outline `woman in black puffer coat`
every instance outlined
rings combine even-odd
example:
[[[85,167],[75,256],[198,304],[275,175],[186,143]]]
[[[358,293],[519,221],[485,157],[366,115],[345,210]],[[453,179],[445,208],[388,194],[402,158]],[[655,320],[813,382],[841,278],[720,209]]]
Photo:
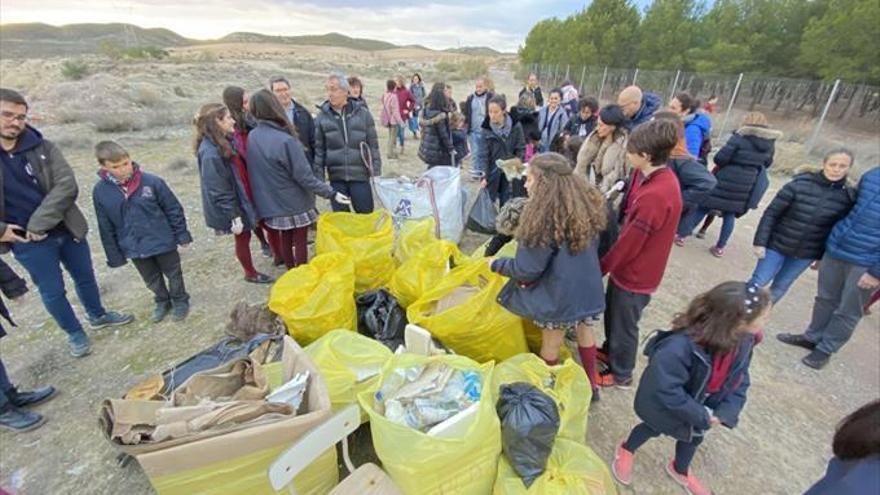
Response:
[[[711,212],[719,212],[724,219],[718,241],[710,250],[717,258],[723,256],[724,249],[734,230],[736,218],[742,216],[750,209],[756,208],[768,186],[767,169],[772,165],[775,149],[775,141],[781,137],[781,132],[767,128],[767,118],[759,112],[751,112],[745,116],[742,127],[735,133],[715,156],[717,184],[701,204],[683,218],[678,228],[676,244],[683,245],[684,241],[704,217]]]
[[[454,109],[449,103],[448,91],[450,87],[444,82],[437,82],[433,86],[426,102],[419,124],[422,134],[418,152],[418,156],[430,168],[437,166],[456,166],[457,162],[455,155],[452,131],[449,118]]]
[[[856,191],[853,185],[848,184],[848,174],[853,162],[853,154],[846,150],[832,152],[826,155],[821,171],[802,170],[780,190],[765,211],[757,228],[753,244],[755,253],[759,260],[748,284],[764,287],[771,283],[770,292],[774,304],[780,300],[793,283],[808,266],[823,256],[827,239],[834,225],[848,214],[856,200]]]

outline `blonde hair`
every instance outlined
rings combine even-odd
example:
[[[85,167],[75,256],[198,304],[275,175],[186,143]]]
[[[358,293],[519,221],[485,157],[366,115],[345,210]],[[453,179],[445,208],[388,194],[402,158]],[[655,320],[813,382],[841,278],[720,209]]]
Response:
[[[766,117],[763,113],[755,111],[747,113],[743,118],[742,125],[747,126],[752,125],[767,126],[769,125],[768,121]]]

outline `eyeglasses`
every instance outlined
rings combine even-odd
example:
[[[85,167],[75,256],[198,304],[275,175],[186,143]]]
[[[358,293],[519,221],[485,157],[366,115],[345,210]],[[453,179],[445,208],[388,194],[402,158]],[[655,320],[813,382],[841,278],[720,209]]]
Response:
[[[12,112],[2,111],[0,115],[3,119],[8,120],[21,122],[25,122],[28,120],[28,116],[25,114],[16,114]]]

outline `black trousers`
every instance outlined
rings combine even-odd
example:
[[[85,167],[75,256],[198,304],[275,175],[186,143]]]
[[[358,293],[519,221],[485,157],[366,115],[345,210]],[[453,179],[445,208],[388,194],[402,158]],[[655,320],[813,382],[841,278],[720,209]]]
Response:
[[[186,290],[184,282],[180,256],[176,249],[167,253],[140,259],[133,259],[132,261],[148,288],[154,293],[156,304],[166,304],[170,302],[176,305],[189,303],[189,296]]]
[[[691,463],[698,447],[702,442],[704,438],[702,435],[694,435],[689,443],[680,440],[676,440],[674,464],[676,472],[683,475],[687,475]],[[633,453],[646,442],[651,439],[661,435],[645,423],[640,423],[631,432],[623,446],[628,451]]]
[[[631,292],[618,287],[613,281],[609,279],[606,292],[606,307],[604,315],[605,336],[606,340],[603,346],[609,357],[609,365],[612,373],[619,381],[631,378],[636,363],[638,344],[639,329],[638,324],[644,309],[649,303],[651,299],[650,295]]]
[[[370,182],[366,181],[331,181],[330,184],[335,191],[347,195],[351,200],[354,211],[361,214],[372,213],[374,209],[373,192]],[[334,212],[349,212],[349,206],[338,204],[333,198],[331,205]]]

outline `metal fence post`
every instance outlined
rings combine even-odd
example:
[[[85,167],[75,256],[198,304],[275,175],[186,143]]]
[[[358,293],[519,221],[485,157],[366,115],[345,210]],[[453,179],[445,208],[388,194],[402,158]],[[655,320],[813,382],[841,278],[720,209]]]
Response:
[[[635,85],[636,83],[639,72],[639,68],[636,68],[634,74],[632,82],[632,85]]]
[[[680,77],[681,71],[677,69],[676,75],[673,82],[671,91],[669,99],[671,101],[674,97],[678,82]]]
[[[608,71],[608,67],[606,65],[604,68],[602,80],[599,91],[598,96],[598,97],[601,102],[602,97],[602,93],[604,89],[606,81]]]
[[[586,69],[586,65],[582,68],[582,72],[580,80],[579,89],[582,93],[584,90],[584,81]]]
[[[743,78],[743,73],[740,73],[732,95],[729,104],[718,133],[716,137],[720,138],[722,137],[728,122],[736,98]]]
[[[809,155],[809,154],[813,147],[829,110],[838,90],[841,80],[837,79],[835,82],[821,115],[815,127],[811,137],[807,144],[805,151],[805,155]]]
[[[567,64],[566,67],[566,73],[565,78],[567,81],[570,77],[570,64]]]

